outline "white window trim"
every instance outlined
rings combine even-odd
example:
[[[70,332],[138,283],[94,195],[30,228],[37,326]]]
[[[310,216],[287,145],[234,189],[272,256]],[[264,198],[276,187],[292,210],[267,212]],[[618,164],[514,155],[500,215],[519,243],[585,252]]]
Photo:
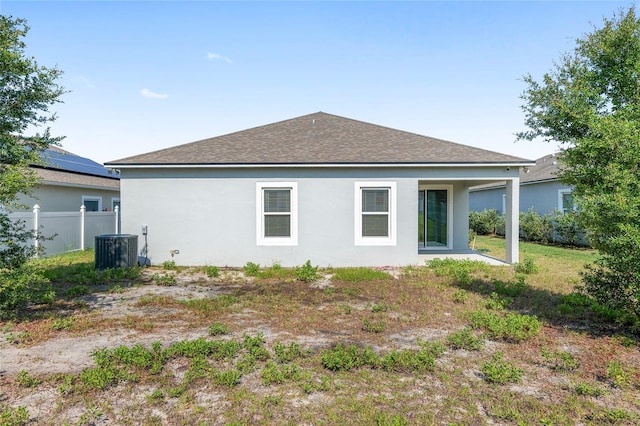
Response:
[[[86,206],[85,202],[88,200],[89,201],[98,201],[98,211],[102,211],[103,206],[102,205],[102,198],[101,196],[97,196],[83,195],[82,198],[82,205]]]
[[[111,200],[111,208],[113,212],[115,209],[115,205],[113,204],[117,202],[120,203],[120,198],[118,197],[112,197]]]
[[[256,182],[256,244],[259,246],[298,246],[298,193],[297,182]],[[290,205],[291,209],[290,214],[290,237],[264,237],[264,201],[263,197],[264,189],[270,189],[272,188],[287,188],[291,190],[291,194]]]
[[[447,184],[442,184],[438,185],[420,185],[419,190],[425,190],[425,200],[426,198],[426,191],[431,190],[447,190],[447,246],[433,247],[425,246],[420,248],[426,250],[453,250],[453,230],[454,226],[453,217],[453,185]],[[425,222],[426,220],[427,210],[425,205]],[[425,240],[426,238],[426,228],[425,230]]]
[[[355,203],[354,214],[354,244],[357,246],[397,246],[397,187],[396,182],[390,181],[361,181],[354,184],[354,199]],[[375,189],[382,188],[389,189],[389,237],[364,237],[362,234],[362,189]]]
[[[558,190],[558,211],[564,213],[566,213],[565,212],[563,204],[563,195],[566,194],[572,194],[574,190],[567,188],[563,188]],[[575,211],[576,209],[576,205],[574,201],[573,206],[573,210]]]

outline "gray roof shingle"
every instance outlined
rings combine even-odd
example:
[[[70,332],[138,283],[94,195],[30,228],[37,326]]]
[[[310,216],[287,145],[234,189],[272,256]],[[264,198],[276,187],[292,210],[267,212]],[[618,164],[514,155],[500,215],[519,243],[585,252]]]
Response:
[[[110,166],[160,165],[253,165],[376,164],[442,164],[531,163],[530,160],[463,145],[325,113],[319,112],[312,114],[177,146],[108,162]]]

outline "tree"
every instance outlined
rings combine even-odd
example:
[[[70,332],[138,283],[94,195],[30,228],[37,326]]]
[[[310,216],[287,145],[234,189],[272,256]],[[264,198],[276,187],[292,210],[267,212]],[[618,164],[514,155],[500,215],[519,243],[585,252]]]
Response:
[[[578,219],[594,246],[600,254],[594,265],[589,265],[583,276],[586,291],[602,304],[631,313],[636,319],[640,318],[640,22],[634,8],[621,10],[611,19],[604,19],[603,26],[577,40],[573,51],[562,56],[560,61],[538,83],[530,74],[524,77],[526,88],[522,96],[527,130],[517,134],[519,140],[541,139],[559,142],[563,148],[560,158],[559,178],[562,182],[574,186],[574,196],[579,207]]]
[[[40,154],[51,144],[56,144],[62,139],[51,137],[48,127],[41,133],[30,136],[24,133],[39,128],[56,119],[55,113],[50,113],[49,108],[58,102],[65,89],[56,83],[62,72],[58,69],[39,66],[33,57],[26,56],[24,39],[29,29],[24,19],[0,16],[0,269],[18,267],[28,259],[33,252],[33,246],[26,243],[32,236],[31,230],[25,229],[24,223],[9,220],[5,208],[15,207],[18,194],[27,193],[37,181],[36,176],[29,166],[40,162]]]

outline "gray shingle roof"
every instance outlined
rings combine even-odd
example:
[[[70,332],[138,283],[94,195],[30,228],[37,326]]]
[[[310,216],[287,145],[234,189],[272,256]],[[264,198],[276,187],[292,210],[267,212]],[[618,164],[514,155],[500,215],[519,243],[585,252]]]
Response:
[[[385,127],[321,112],[312,114],[182,145],[108,162],[107,165],[256,165],[371,164],[443,164],[530,163],[529,160]]]

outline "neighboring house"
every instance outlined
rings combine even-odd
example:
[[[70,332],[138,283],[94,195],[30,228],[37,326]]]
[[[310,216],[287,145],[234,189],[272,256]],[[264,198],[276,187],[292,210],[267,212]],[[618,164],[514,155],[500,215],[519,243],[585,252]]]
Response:
[[[507,262],[518,262],[518,214],[519,168],[533,165],[532,161],[319,112],[313,114],[106,163],[110,167],[120,169],[122,201],[127,205],[122,218],[122,232],[145,235],[139,249],[154,265],[170,259],[184,265],[212,265],[241,266],[249,261],[265,265],[277,262],[284,266],[302,265],[306,260],[321,266],[377,266],[418,264],[420,253],[468,253],[468,187],[491,182],[507,182],[507,204],[514,207],[506,220]]]
[[[551,154],[538,159],[534,167],[523,168],[520,173],[520,199],[519,208],[522,213],[532,209],[542,216],[557,210],[563,212],[574,210],[572,187],[562,184],[556,175],[559,166],[557,154]],[[473,211],[481,211],[487,209],[494,209],[504,215],[506,208],[506,186],[505,181],[497,184],[486,184],[469,189],[469,208]]]
[[[81,206],[85,205],[87,211],[102,211],[111,210],[120,205],[120,179],[115,171],[111,171],[95,161],[78,156],[54,146],[50,147],[42,153],[43,165],[32,166],[40,181],[32,190],[31,195],[23,195],[18,198],[19,202],[27,206],[28,211],[37,203],[43,211],[49,212],[72,211],[79,211]]]

